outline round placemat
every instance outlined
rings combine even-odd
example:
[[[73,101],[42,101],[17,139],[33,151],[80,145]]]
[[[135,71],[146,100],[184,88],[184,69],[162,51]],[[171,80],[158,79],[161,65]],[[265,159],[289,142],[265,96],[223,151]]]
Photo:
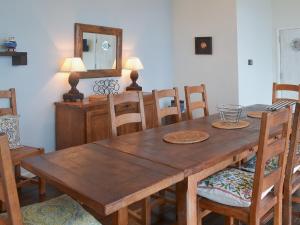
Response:
[[[205,132],[201,131],[191,130],[184,130],[186,131],[181,131],[169,133],[164,136],[163,139],[166,142],[174,144],[191,144],[201,142],[206,140],[209,138],[209,134]]]
[[[248,112],[247,115],[248,117],[255,118],[262,118],[262,113],[264,112],[260,111],[250,111],[252,112]]]
[[[251,124],[247,121],[240,120],[238,123],[230,123],[219,120],[220,121],[217,121],[213,122],[212,126],[216,128],[223,129],[229,129],[227,130],[234,129],[239,129],[247,127]]]

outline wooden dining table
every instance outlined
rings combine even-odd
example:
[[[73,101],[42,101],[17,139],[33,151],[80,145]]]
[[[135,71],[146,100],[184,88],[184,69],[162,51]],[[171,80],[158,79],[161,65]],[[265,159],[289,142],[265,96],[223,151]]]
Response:
[[[213,128],[211,123],[220,117],[216,114],[211,116],[183,122],[99,141],[86,145],[71,148],[57,152],[29,159],[23,161],[22,166],[37,175],[42,177],[79,201],[103,215],[107,215],[117,211],[120,218],[125,218],[125,222],[119,224],[127,224],[127,218],[123,215],[127,213],[127,206],[171,185],[176,184],[177,210],[177,225],[197,225],[197,182],[229,166],[254,153],[258,144],[260,125],[260,119],[250,118],[244,115],[242,119],[250,122],[250,126],[242,129],[228,130]],[[163,141],[163,136],[171,132],[182,130],[198,130],[207,132],[211,137],[204,142],[184,145],[170,144]],[[266,106],[262,105],[254,105],[245,110],[256,111],[264,110]]]
[[[260,119],[247,117],[245,113],[241,119],[251,122],[248,127],[241,129],[229,130],[214,128],[211,124],[220,118],[218,114],[193,120],[185,121],[170,125],[130,134],[96,142],[99,146],[103,146],[141,158],[177,169],[184,173],[185,179],[177,184],[176,190],[177,202],[177,224],[182,225],[197,225],[197,186],[198,182],[219,171],[255,153],[257,149],[260,127]],[[184,145],[170,144],[163,141],[163,136],[171,132],[184,130],[197,130],[206,132],[211,136],[208,140],[199,143]],[[266,105],[254,105],[246,108],[246,111],[262,111],[266,109]]]
[[[99,215],[106,216],[115,213],[115,218],[114,223],[117,225],[128,225],[128,206],[162,190],[183,180],[184,176],[182,172],[178,170],[164,165],[140,158],[118,151],[113,151],[105,147],[94,144],[89,144],[75,147],[40,156],[30,158],[22,161],[22,167],[42,178],[73,198]]]

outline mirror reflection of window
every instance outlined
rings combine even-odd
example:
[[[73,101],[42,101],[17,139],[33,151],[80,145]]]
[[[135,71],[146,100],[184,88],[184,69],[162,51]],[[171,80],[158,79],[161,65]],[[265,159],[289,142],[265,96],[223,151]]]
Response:
[[[89,70],[95,70],[96,68],[95,58],[96,52],[96,47],[95,49],[96,43],[96,34],[92,33],[83,33],[83,40],[85,47],[85,51],[83,51],[83,56],[82,54],[83,61],[88,71]]]
[[[114,62],[116,58],[116,36],[110,35],[97,34],[96,39],[97,37],[96,44],[96,69],[116,69],[116,65],[114,65]]]
[[[83,62],[85,63],[87,70],[97,70],[116,69],[116,43],[117,41],[116,36],[112,35],[107,35],[91,33],[83,33],[83,44],[84,48],[83,55]]]

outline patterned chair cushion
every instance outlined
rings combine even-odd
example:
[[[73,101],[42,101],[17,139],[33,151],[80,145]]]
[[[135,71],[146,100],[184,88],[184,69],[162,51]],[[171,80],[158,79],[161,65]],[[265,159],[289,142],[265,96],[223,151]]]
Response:
[[[82,206],[68,196],[64,195],[57,198],[48,201],[27,206],[23,207],[22,208],[23,221],[24,225],[101,225],[97,220],[81,207]],[[2,217],[7,215],[2,214]]]
[[[265,175],[267,175],[271,173],[273,171],[278,168],[278,157],[275,157],[267,161],[265,171]],[[242,165],[241,169],[246,171],[254,173],[255,172],[256,164],[256,157],[252,157],[251,159],[247,161],[244,165]],[[295,167],[293,172],[295,173],[300,169],[300,165],[299,165]],[[300,145],[298,145],[298,148],[296,154],[299,155],[300,153]]]
[[[7,134],[8,138],[9,144],[10,149],[15,149],[21,147],[22,147],[20,143],[19,121],[19,116],[9,115],[3,115],[5,116],[0,116],[0,133],[4,133]]]
[[[254,178],[254,174],[249,172],[244,171],[233,168],[219,172],[200,182],[198,185],[197,191],[199,196],[203,197],[216,202],[226,205],[237,207],[248,207],[251,205],[252,191]],[[261,197],[262,199],[271,191],[273,187],[264,192]]]

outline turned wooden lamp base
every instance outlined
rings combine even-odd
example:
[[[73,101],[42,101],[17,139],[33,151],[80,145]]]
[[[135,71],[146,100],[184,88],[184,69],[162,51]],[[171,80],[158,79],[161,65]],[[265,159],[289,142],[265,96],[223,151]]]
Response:
[[[76,87],[78,85],[79,81],[79,77],[78,73],[71,73],[71,75],[69,77],[69,84],[71,85],[71,89],[67,94],[66,92],[63,96],[64,101],[67,102],[69,101],[70,102],[82,101],[84,98],[84,94],[80,93]]]
[[[142,91],[142,87],[137,84],[137,82],[136,82],[139,76],[137,71],[132,71],[130,77],[132,81],[132,84],[126,88],[126,91]]]

